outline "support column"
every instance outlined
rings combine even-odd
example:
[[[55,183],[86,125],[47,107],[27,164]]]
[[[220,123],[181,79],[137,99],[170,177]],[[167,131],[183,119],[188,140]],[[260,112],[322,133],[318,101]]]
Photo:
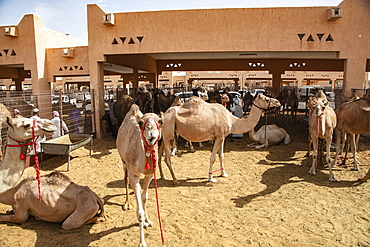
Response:
[[[95,132],[97,138],[101,139],[103,134],[102,129],[101,118],[104,114],[105,113],[104,102],[104,75],[103,64],[102,62],[98,62],[94,64],[96,65],[90,67],[90,85],[94,92],[94,98],[92,98],[93,105],[94,107],[93,128],[95,127],[96,128],[92,131]]]
[[[133,71],[133,87],[135,94],[135,96],[138,92],[139,85],[138,81],[138,77],[139,73],[138,74],[138,69],[134,68]]]
[[[272,86],[271,93],[272,97],[276,97],[278,94],[280,90],[281,84],[281,75],[285,73],[284,71],[280,70],[270,70],[270,74],[272,74]]]
[[[351,97],[352,95],[352,88],[359,89],[363,89],[367,87],[367,85],[366,80],[367,82],[366,73],[366,64],[367,60],[366,57],[352,57],[347,59],[344,63],[344,71],[343,90],[343,94],[345,98]]]

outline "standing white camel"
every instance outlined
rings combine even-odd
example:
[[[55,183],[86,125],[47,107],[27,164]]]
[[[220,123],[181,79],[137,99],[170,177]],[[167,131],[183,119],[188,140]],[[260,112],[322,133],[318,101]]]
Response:
[[[26,161],[22,158],[26,149],[25,146],[32,144],[32,139],[36,136],[53,133],[56,129],[54,124],[50,121],[45,119],[32,120],[27,118],[7,118],[8,130],[7,145],[3,162],[0,167],[0,202],[12,206],[13,214],[0,215],[0,221],[16,223],[21,224],[27,221],[30,215],[49,222],[63,222],[62,227],[65,230],[74,229],[90,223],[97,223],[105,220],[103,204],[103,200],[87,187],[78,185],[72,182],[68,177],[61,173],[55,172],[40,177],[41,183],[41,200],[38,200],[38,182],[34,176],[30,176],[22,180],[19,184],[15,185],[20,179],[23,173]]]
[[[165,151],[165,161],[171,173],[174,183],[179,184],[173,171],[171,163],[171,143],[175,138],[174,133],[177,133],[189,141],[198,142],[210,140],[214,140],[214,144],[210,160],[209,177],[209,182],[217,182],[213,177],[213,171],[212,169],[217,153],[220,161],[221,176],[225,177],[229,176],[225,173],[223,161],[224,153],[224,141],[225,137],[232,133],[240,134],[248,132],[256,126],[264,109],[271,107],[276,107],[280,106],[278,100],[259,94],[254,101],[248,118],[238,118],[232,115],[226,108],[219,104],[205,102],[197,97],[191,97],[184,105],[170,108],[165,112],[162,134],[163,132],[163,143]],[[164,180],[163,173],[161,172],[162,179]],[[161,171],[161,165],[159,167]]]
[[[332,169],[332,165],[330,161],[330,148],[332,141],[332,136],[337,123],[337,119],[334,110],[329,106],[325,96],[322,97],[319,93],[314,97],[310,99],[307,104],[310,110],[309,117],[309,129],[310,139],[312,142],[314,151],[313,156],[312,165],[309,171],[309,174],[313,175],[317,174],[315,170],[317,165],[318,165],[319,157],[322,153],[322,146],[321,144],[319,150],[319,143],[325,140],[326,144],[326,152],[327,150],[326,161],[329,166],[329,181],[337,181],[334,176]]]
[[[256,132],[255,133],[254,128],[250,131],[249,132],[249,138],[255,142],[247,145],[249,147],[254,147],[258,149],[272,145],[280,144],[281,143],[285,144],[289,144],[290,140],[290,135],[284,130],[286,129],[281,128],[274,124],[270,124],[272,125],[264,125]]]
[[[146,203],[148,196],[148,188],[155,172],[156,160],[158,156],[157,147],[157,143],[160,138],[160,129],[161,119],[155,113],[148,113],[143,115],[138,106],[134,104],[131,107],[118,131],[116,143],[118,151],[123,162],[125,174],[126,194],[126,201],[123,209],[129,209],[133,208],[130,204],[128,196],[128,181],[134,191],[137,205],[137,218],[139,222],[140,232],[140,241],[139,246],[143,247],[147,246],[145,240],[144,228],[152,226],[152,222],[150,221],[146,212]],[[141,194],[140,177],[142,173],[144,176],[143,190]]]

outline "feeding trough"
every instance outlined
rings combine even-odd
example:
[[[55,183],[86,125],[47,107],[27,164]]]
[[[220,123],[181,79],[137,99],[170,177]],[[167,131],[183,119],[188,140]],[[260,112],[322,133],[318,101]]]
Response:
[[[57,138],[42,142],[41,143],[41,147],[43,151],[43,153],[47,154],[56,155],[68,155],[68,160],[67,171],[69,171],[70,165],[70,153],[74,150],[89,143],[90,141],[90,156],[92,152],[93,140],[93,136],[88,134],[68,134]]]

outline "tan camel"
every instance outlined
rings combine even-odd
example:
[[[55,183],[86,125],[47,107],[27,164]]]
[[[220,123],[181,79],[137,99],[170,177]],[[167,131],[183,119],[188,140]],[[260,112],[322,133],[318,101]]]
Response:
[[[45,119],[33,120],[26,118],[13,118],[7,117],[8,131],[7,146],[4,158],[0,168],[0,202],[12,206],[13,214],[0,215],[0,221],[16,223],[21,224],[27,221],[30,215],[49,222],[63,222],[62,227],[65,230],[74,229],[80,227],[85,224],[101,222],[105,220],[103,205],[103,200],[87,187],[78,185],[74,183],[66,176],[58,172],[54,172],[48,175],[41,176],[41,201],[38,200],[38,183],[35,176],[30,176],[22,180],[19,184],[15,185],[20,179],[23,173],[26,160],[19,158],[25,149],[19,145],[31,143],[33,130],[36,136],[52,133],[57,129],[51,121]],[[100,209],[100,216],[97,215]]]
[[[357,154],[356,135],[363,134],[370,132],[370,99],[366,98],[361,98],[341,105],[336,111],[338,122],[337,127],[335,131],[337,140],[341,140],[344,134],[348,134],[351,144],[351,150],[353,154],[354,161],[354,165],[353,170],[359,170],[357,158]],[[337,141],[337,150],[333,164],[335,164],[341,149],[340,146],[340,141]],[[369,170],[367,174],[362,180],[364,181],[368,179],[370,170]]]
[[[312,165],[309,171],[309,174],[313,175],[317,174],[315,170],[318,163],[319,157],[322,153],[322,145],[319,146],[319,141],[321,145],[324,139],[326,143],[326,149],[327,153],[326,157],[326,161],[329,165],[329,181],[337,181],[334,176],[332,169],[332,165],[330,161],[330,147],[332,142],[332,138],[334,130],[337,124],[336,116],[334,111],[328,104],[326,97],[322,92],[318,92],[315,97],[312,97],[309,99],[307,104],[310,110],[309,117],[309,131],[310,139],[312,142],[314,151],[313,156]]]
[[[148,197],[148,188],[155,172],[156,158],[158,156],[157,147],[157,143],[160,138],[160,129],[161,119],[155,113],[148,113],[143,115],[138,106],[134,104],[126,116],[120,128],[119,128],[116,142],[117,148],[123,162],[125,174],[126,194],[126,201],[124,206],[124,210],[132,208],[128,196],[128,182],[129,182],[134,191],[137,205],[137,218],[139,222],[140,232],[140,241],[139,246],[146,247],[144,228],[152,226],[152,222],[150,221],[146,212],[146,204]],[[143,190],[141,194],[140,177],[142,173],[144,176]]]
[[[195,148],[193,146],[191,141],[186,141],[185,145],[183,146],[186,148],[190,148],[190,150],[193,154],[195,152]],[[171,107],[174,106],[182,106],[183,104],[183,103],[180,99],[176,99],[177,97],[176,97],[173,103],[172,102]],[[207,94],[202,92],[198,92],[199,96],[202,100],[206,101],[208,100],[208,96]],[[177,150],[176,140],[173,143],[171,155],[173,156],[176,154]],[[199,147],[202,148],[204,147],[202,143],[203,142],[199,142]],[[177,137],[176,139],[178,139]]]
[[[232,133],[240,134],[248,132],[256,126],[259,120],[263,110],[269,107],[277,107],[281,105],[277,100],[260,94],[255,99],[248,118],[238,118],[232,115],[226,108],[219,104],[215,103],[208,103],[196,97],[192,97],[182,106],[172,107],[167,110],[164,116],[163,131],[163,143],[165,151],[165,161],[169,169],[175,184],[179,184],[173,171],[170,158],[171,158],[170,145],[174,140],[174,134],[175,132],[186,139],[194,142],[198,142],[210,140],[214,140],[214,144],[210,160],[209,177],[209,182],[217,182],[213,177],[213,172],[212,168],[217,153],[220,161],[221,176],[225,177],[229,176],[225,173],[223,161],[224,153],[223,149],[225,137]],[[160,166],[159,166],[162,178],[164,179]]]
[[[257,149],[259,149],[265,147],[269,147],[270,145],[274,145],[282,143],[286,145],[290,143],[290,135],[284,130],[286,129],[281,128],[274,124],[270,124],[272,125],[264,125],[256,132],[255,133],[254,128],[250,131],[249,132],[249,138],[255,142],[247,145],[249,147],[253,147]]]

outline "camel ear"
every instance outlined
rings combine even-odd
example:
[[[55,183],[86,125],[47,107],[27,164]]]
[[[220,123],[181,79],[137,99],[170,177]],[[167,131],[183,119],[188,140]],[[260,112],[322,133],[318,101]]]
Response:
[[[140,129],[141,129],[144,123],[144,121],[140,118],[139,120],[138,118],[138,123],[140,127]]]
[[[11,117],[9,116],[7,116],[7,121],[6,121],[9,126],[12,127],[13,126],[13,122]]]

